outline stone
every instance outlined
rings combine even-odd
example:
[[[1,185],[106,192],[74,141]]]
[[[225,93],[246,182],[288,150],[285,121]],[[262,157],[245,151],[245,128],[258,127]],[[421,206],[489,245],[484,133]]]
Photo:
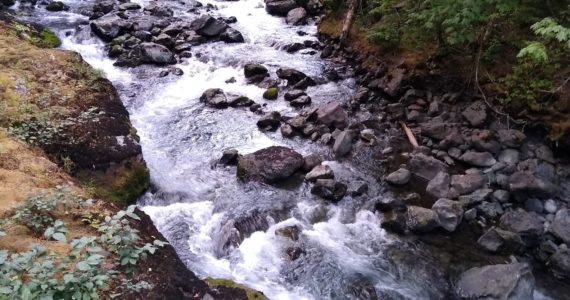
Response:
[[[409,230],[419,232],[429,232],[438,227],[437,214],[433,210],[421,207],[415,206],[409,206],[407,210],[406,225]]]
[[[297,241],[299,240],[299,236],[301,232],[301,228],[300,227],[296,225],[291,225],[293,226],[287,226],[275,230],[275,235],[281,236],[289,239],[293,241]]]
[[[394,210],[389,213],[385,213],[381,221],[381,227],[388,231],[397,233],[402,234],[407,230],[406,221],[406,213]]]
[[[306,10],[302,7],[298,7],[291,10],[287,13],[286,19],[286,23],[292,25],[301,25],[305,22],[307,15],[307,14]]]
[[[250,180],[259,181],[267,183],[273,183],[289,177],[294,173],[301,168],[304,162],[302,155],[292,149],[280,146],[271,146],[246,155],[241,156],[238,161],[237,168],[237,177],[243,180]]]
[[[558,249],[550,259],[548,264],[553,273],[557,278],[561,279],[565,279],[570,278],[570,251],[567,249]]]
[[[497,131],[497,134],[500,144],[506,147],[516,148],[520,147],[526,138],[525,134],[520,131],[511,129],[510,130],[504,129]]]
[[[494,253],[507,254],[517,253],[521,253],[526,247],[523,241],[519,235],[515,233],[497,228],[493,226],[479,238],[477,242],[481,247],[487,251]]]
[[[293,0],[266,0],[265,3],[266,4],[265,8],[267,12],[268,13],[272,15],[283,16],[287,16],[288,12],[296,8],[297,7],[297,3]]]
[[[291,260],[293,261],[297,259],[303,255],[306,254],[304,250],[298,247],[289,247],[286,249],[286,253],[290,259]]]
[[[462,195],[471,193],[481,188],[485,183],[485,177],[480,174],[467,174],[463,175],[451,175],[451,186],[458,194]]]
[[[475,299],[518,300],[529,300],[533,299],[535,281],[530,266],[524,263],[514,263],[510,264],[502,264],[485,266],[480,268],[473,268],[466,271],[461,274],[458,281],[455,286],[455,292],[458,299]]]
[[[305,106],[310,105],[312,101],[311,97],[307,96],[308,95],[304,95],[290,101],[290,105],[293,107],[301,107]]]
[[[244,37],[243,37],[242,33],[235,29],[230,27],[228,27],[225,32],[221,33],[219,36],[221,40],[227,43],[244,43],[245,41]]]
[[[322,160],[320,156],[316,154],[310,154],[304,157],[304,159],[303,170],[307,172],[311,171],[314,168],[322,163]]]
[[[394,210],[401,211],[406,211],[406,206],[404,202],[404,201],[395,198],[390,196],[386,196],[382,195],[384,196],[378,196],[372,199],[371,198],[371,202],[375,204],[374,205],[375,209],[379,211],[384,213],[387,212]]]
[[[453,133],[458,131],[457,126],[453,124],[449,124],[441,122],[432,121],[430,122],[420,123],[421,134],[439,141],[439,140],[443,140],[452,135]]]
[[[417,154],[413,155],[409,162],[409,170],[414,174],[428,181],[435,177],[438,173],[443,172],[447,172],[448,166],[444,163],[430,156],[428,156],[422,153]]]
[[[431,209],[436,213],[437,217],[437,223],[448,232],[453,232],[461,222],[463,217],[463,206],[459,202],[443,198],[436,200]]]
[[[476,207],[478,214],[488,219],[493,219],[503,214],[504,212],[501,206],[498,202],[489,202],[485,201],[481,203]]]
[[[555,201],[551,199],[547,199],[544,203],[544,209],[547,213],[552,214],[556,213],[557,209],[558,209],[557,205]]]
[[[314,167],[310,172],[306,174],[305,179],[312,182],[317,180],[320,179],[334,179],[334,173],[330,167],[326,165],[319,165],[315,167]]]
[[[93,33],[106,42],[111,42],[115,38],[123,34],[128,26],[127,22],[118,16],[114,14],[110,14],[97,19],[90,22],[90,26]]]
[[[497,190],[492,193],[491,198],[494,202],[495,201],[502,203],[506,203],[509,201],[510,195],[508,191],[502,190]]]
[[[496,154],[501,150],[501,144],[494,139],[495,135],[493,131],[487,130],[474,130],[472,134],[469,138],[470,143],[476,150],[483,151],[487,151]]]
[[[404,168],[401,168],[391,173],[387,176],[386,175],[385,181],[393,185],[403,185],[408,183],[411,178],[411,173],[408,169]]]
[[[367,193],[369,189],[369,184],[363,181],[352,181],[349,183],[349,187],[348,189],[352,196],[359,196],[363,195]]]
[[[255,102],[247,97],[248,96],[236,96],[238,97],[233,97],[232,99],[228,101],[228,105],[232,107],[245,107],[253,105]]]
[[[64,11],[69,10],[69,7],[64,3],[60,1],[53,1],[46,5],[46,10],[49,11],[53,12]]]
[[[200,97],[200,101],[206,103],[206,105],[216,108],[224,108],[228,106],[227,98],[226,97],[222,89],[219,89],[215,88],[213,89],[209,89],[204,92]]]
[[[300,71],[290,68],[279,68],[276,72],[276,73],[279,78],[287,80],[288,85],[291,86],[295,85],[303,80],[308,78],[308,76],[304,73]]]
[[[145,6],[144,10],[150,13],[150,15],[158,17],[171,17],[173,16],[173,12],[170,8],[165,5],[161,3],[155,2],[151,2],[146,6]]]
[[[333,102],[328,104],[323,107],[320,107],[317,111],[317,121],[322,124],[332,127],[336,128],[343,129],[348,126],[349,122],[348,115],[346,111],[342,108],[340,102]]]
[[[462,114],[465,118],[472,126],[477,127],[482,126],[487,118],[487,108],[485,104],[481,101],[476,101],[470,105],[464,110]]]
[[[525,209],[528,211],[537,212],[535,213],[542,214],[544,209],[543,203],[538,199],[534,198],[528,198],[525,202]]]
[[[511,175],[508,179],[508,188],[511,193],[516,193],[527,196],[536,196],[540,198],[548,198],[554,196],[557,192],[557,187],[549,181],[547,181],[537,177],[532,173],[525,171],[518,171]]]
[[[472,208],[467,210],[466,210],[464,214],[464,219],[470,221],[475,220],[477,216],[477,210],[476,208]]]
[[[284,95],[284,99],[287,101],[291,101],[302,96],[306,95],[305,91],[301,90],[293,90],[286,92]]]
[[[375,141],[376,137],[373,129],[365,129],[360,132],[360,138],[365,141],[369,143],[371,143]]]
[[[258,64],[246,64],[244,67],[244,74],[246,78],[250,78],[254,76],[261,75],[265,77],[269,76],[268,70],[265,66]]]
[[[470,206],[475,205],[487,200],[490,195],[492,194],[493,190],[489,189],[479,189],[468,195],[463,195],[459,197],[459,201],[464,205],[466,206]]]
[[[278,88],[274,87],[269,87],[263,94],[263,98],[269,100],[274,100],[278,98],[278,92],[279,92]]]
[[[169,49],[164,46],[159,44],[146,42],[140,44],[142,58],[144,62],[149,63],[161,65],[170,64],[175,64],[176,60],[173,53]]]
[[[527,212],[521,208],[516,210],[508,211],[501,217],[500,222],[500,228],[519,234],[525,243],[530,246],[534,245],[542,234],[544,230],[543,227],[543,223],[536,214]]]
[[[542,145],[535,150],[535,153],[536,157],[552,164],[556,164],[556,159],[555,159],[552,151],[548,146],[544,145]]]
[[[491,153],[487,152],[481,152],[469,151],[461,155],[459,159],[464,162],[470,165],[480,167],[488,167],[492,166],[497,163],[497,162]]]
[[[335,202],[340,201],[344,196],[346,194],[347,188],[346,184],[336,181],[332,179],[317,179],[311,190],[311,193],[321,198]]]
[[[275,130],[280,126],[281,120],[281,116],[279,112],[273,111],[274,112],[269,112],[264,115],[258,120],[257,125],[261,130]]]
[[[200,35],[207,37],[215,37],[226,31],[227,27],[228,27],[226,23],[220,20],[216,19],[209,15],[203,15],[191,23],[190,28]]]
[[[132,2],[127,2],[119,5],[119,9],[122,10],[136,10],[141,9],[141,8],[140,4]]]
[[[283,124],[280,129],[282,136],[288,138],[293,136],[294,134],[293,128],[289,125],[287,124]]]
[[[451,178],[449,174],[445,172],[439,172],[433,179],[429,181],[427,186],[426,191],[429,195],[435,198],[447,198],[451,182]]]
[[[343,130],[338,136],[335,140],[333,147],[333,153],[334,153],[336,157],[343,157],[349,154],[352,149],[352,141],[353,137],[352,135],[352,131],[348,130]]]
[[[164,46],[168,48],[172,48],[174,45],[174,41],[171,36],[162,33],[157,36],[153,38],[153,42]]]
[[[556,214],[550,228],[550,232],[555,236],[561,240],[568,245],[570,245],[570,210],[565,208],[559,210]]]
[[[512,149],[506,149],[502,151],[501,151],[498,157],[498,160],[505,163],[509,165],[513,165],[517,164],[520,160],[520,152],[516,150]]]
[[[238,150],[231,148],[232,149],[227,149],[223,152],[222,156],[219,160],[219,163],[225,165],[236,165],[239,157]]]

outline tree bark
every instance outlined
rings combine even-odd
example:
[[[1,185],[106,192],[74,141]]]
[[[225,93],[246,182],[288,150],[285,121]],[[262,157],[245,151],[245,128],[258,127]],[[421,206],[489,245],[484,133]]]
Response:
[[[354,20],[354,15],[356,7],[357,1],[358,0],[349,0],[348,5],[348,11],[344,20],[342,30],[340,37],[340,41],[341,45],[345,45],[351,28]]]

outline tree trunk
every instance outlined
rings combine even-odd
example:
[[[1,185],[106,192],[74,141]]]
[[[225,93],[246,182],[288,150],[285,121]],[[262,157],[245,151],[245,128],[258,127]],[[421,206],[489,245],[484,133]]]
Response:
[[[357,0],[349,0],[348,7],[348,11],[344,20],[341,34],[340,39],[340,41],[341,45],[345,45],[351,28],[354,20],[354,13],[356,8]]]

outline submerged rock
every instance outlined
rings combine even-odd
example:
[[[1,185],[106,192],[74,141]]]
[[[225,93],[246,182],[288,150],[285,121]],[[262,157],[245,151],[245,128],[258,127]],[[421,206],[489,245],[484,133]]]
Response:
[[[239,179],[246,180],[260,181],[267,183],[273,183],[286,178],[290,176],[303,166],[303,156],[292,149],[280,146],[271,146],[243,156],[239,158],[237,168],[237,175]]]
[[[433,210],[421,207],[415,206],[409,206],[407,212],[406,225],[408,229],[412,231],[423,232],[428,232],[438,227],[438,223],[437,214]]]
[[[522,263],[515,263],[511,264],[506,264],[492,265],[479,268],[472,268],[461,274],[455,289],[456,294],[459,299],[475,299],[518,300],[529,300],[533,299],[534,286],[535,282],[529,265]]]
[[[311,190],[311,193],[317,196],[334,202],[339,201],[343,198],[347,191],[347,185],[341,182],[336,181],[332,179],[318,179],[315,183]]]

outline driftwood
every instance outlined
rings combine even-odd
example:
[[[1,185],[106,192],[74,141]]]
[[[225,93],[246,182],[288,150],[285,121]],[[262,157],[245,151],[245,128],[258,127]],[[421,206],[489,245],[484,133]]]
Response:
[[[410,143],[415,148],[419,146],[417,141],[412,131],[411,130],[405,123],[401,122],[401,125]]]
[[[348,7],[348,11],[344,20],[342,30],[340,37],[340,43],[341,45],[345,45],[351,28],[354,20],[354,15],[356,8],[357,4],[357,0],[349,0]]]

